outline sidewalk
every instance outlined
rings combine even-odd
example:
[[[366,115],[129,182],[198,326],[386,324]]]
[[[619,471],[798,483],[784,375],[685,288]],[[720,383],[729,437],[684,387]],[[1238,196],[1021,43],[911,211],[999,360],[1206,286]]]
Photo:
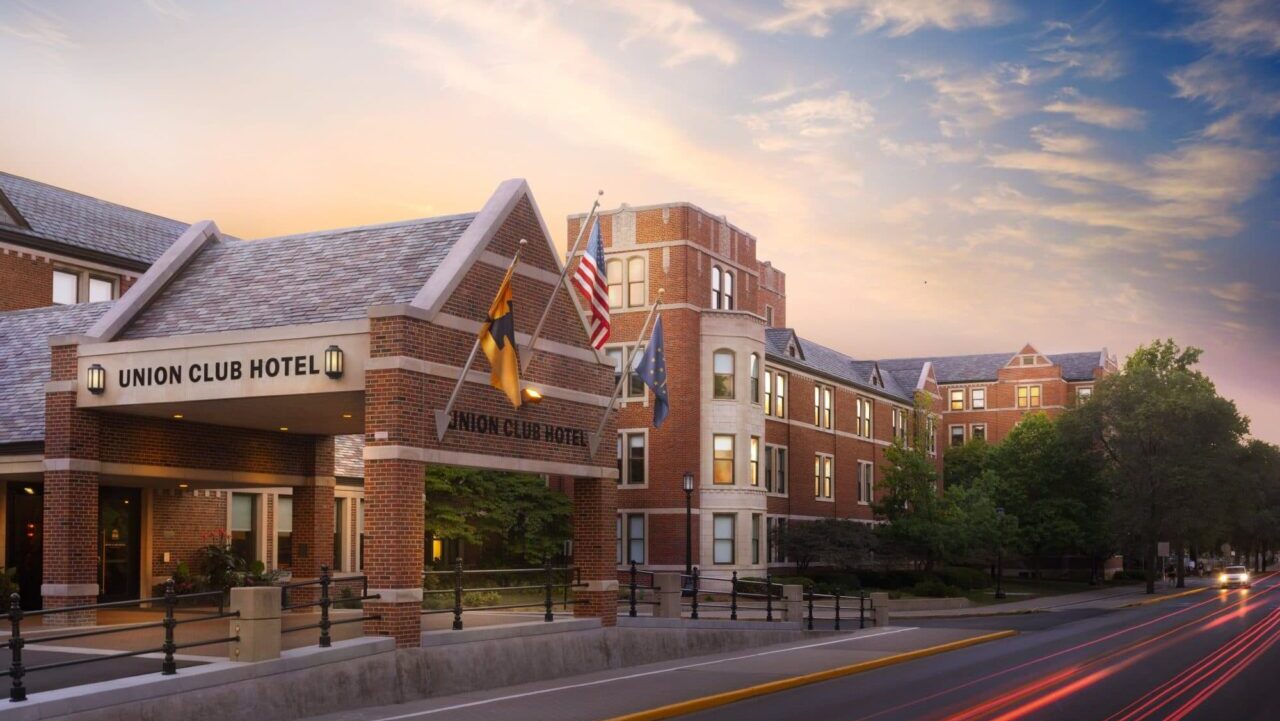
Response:
[[[524,721],[568,721],[623,717],[674,704],[681,704],[672,712],[689,713],[706,707],[920,658],[1006,637],[1010,632],[993,633],[980,630],[898,627],[874,628],[841,634],[821,633],[796,642],[741,651],[670,661],[485,691],[416,701],[397,705],[362,709],[314,717],[311,721],[379,721],[446,718],[452,721],[489,721],[513,719]]]
[[[1141,603],[1154,602],[1178,596],[1190,591],[1197,591],[1212,586],[1210,578],[1187,578],[1185,589],[1157,586],[1155,595],[1145,594],[1145,585],[1140,583],[1116,588],[1103,588],[1077,593],[1033,598],[1024,600],[958,609],[890,612],[893,619],[966,617],[1046,612],[1068,609],[1098,609],[1111,610]]]

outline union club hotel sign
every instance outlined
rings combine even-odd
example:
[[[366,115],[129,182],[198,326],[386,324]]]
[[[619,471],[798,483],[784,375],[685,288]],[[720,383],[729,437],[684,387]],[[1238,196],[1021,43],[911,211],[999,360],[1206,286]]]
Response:
[[[363,390],[363,363],[368,353],[368,340],[365,334],[230,344],[208,344],[177,348],[149,349],[145,341],[123,342],[81,346],[77,392],[79,405],[89,407],[338,392]]]

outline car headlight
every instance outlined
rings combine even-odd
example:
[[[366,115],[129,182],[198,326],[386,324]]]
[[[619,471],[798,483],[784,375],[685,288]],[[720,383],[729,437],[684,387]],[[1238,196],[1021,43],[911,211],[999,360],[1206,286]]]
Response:
[[[1244,573],[1243,575],[1242,573],[1242,580],[1246,581],[1249,579],[1249,575],[1248,573]]]
[[[1226,583],[1227,579],[1227,575],[1222,573],[1219,577],[1220,582]]]

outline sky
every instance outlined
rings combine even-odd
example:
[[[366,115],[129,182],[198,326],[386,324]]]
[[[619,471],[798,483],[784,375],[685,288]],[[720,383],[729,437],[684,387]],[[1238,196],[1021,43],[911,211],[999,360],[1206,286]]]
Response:
[[[0,2],[0,168],[186,221],[211,218],[226,232],[246,238],[476,210],[503,178],[526,177],[559,246],[565,247],[565,216],[586,211],[599,188],[608,207],[689,200],[756,236],[760,254],[788,274],[788,321],[801,335],[861,358],[1015,351],[1028,341],[1045,353],[1108,349],[1122,358],[1140,344],[1167,337],[1204,349],[1203,368],[1251,420],[1254,436],[1280,442],[1280,13],[1280,4],[1266,0],[1184,0],[1017,3],[1005,0],[522,0],[373,0],[366,2],[123,0],[111,2]]]

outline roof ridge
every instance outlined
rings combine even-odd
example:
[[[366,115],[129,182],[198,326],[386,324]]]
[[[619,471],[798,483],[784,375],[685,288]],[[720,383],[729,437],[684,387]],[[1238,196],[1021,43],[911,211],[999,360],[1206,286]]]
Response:
[[[403,227],[425,223],[431,221],[443,221],[459,219],[469,216],[473,218],[478,212],[469,212],[438,216],[416,218],[375,224],[316,230],[277,236],[271,236],[243,241],[247,244],[315,237],[398,227]]]
[[[131,212],[149,216],[156,219],[187,226],[191,223],[156,213],[84,193],[12,173],[0,169],[0,175],[46,187],[57,191],[114,207]]]

